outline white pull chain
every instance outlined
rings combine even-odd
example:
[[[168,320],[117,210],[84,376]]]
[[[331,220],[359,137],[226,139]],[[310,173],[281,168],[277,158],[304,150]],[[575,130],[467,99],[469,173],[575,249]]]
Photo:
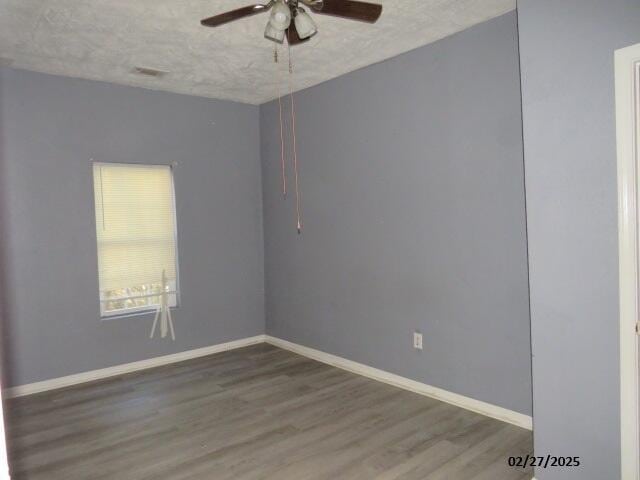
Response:
[[[287,191],[286,180],[285,158],[284,143],[284,137],[283,118],[281,94],[281,70],[278,65],[279,61],[277,43],[274,50],[274,57],[277,73],[277,88],[279,111],[280,133],[281,159],[282,190],[283,196],[286,196]]]
[[[300,206],[300,197],[298,175],[297,149],[296,144],[295,117],[295,109],[293,91],[293,72],[291,52],[290,44],[288,42],[289,66],[289,89],[291,108],[292,131],[293,143],[293,153],[295,181],[296,210],[297,220],[297,231],[299,235],[302,231],[302,226]]]

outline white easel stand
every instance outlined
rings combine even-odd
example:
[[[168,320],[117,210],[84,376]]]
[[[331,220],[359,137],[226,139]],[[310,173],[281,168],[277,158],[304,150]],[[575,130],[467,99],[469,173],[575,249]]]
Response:
[[[160,332],[161,338],[165,338],[169,329],[173,340],[175,341],[175,333],[170,309],[168,299],[168,289],[165,271],[163,271],[162,278],[162,292],[160,295],[160,304],[156,312],[151,332],[149,338],[153,338],[158,321],[160,319]]]

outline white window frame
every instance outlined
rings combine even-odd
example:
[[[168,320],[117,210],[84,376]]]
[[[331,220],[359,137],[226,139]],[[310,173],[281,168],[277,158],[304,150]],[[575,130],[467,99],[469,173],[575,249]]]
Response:
[[[637,87],[640,82],[640,44],[615,51],[616,113],[618,185],[619,278],[620,312],[620,343],[621,449],[621,480],[640,480],[640,453],[639,367],[638,337],[636,330],[639,318],[639,277],[638,238],[639,230],[638,187],[640,158],[638,140],[638,133],[640,114],[640,92]]]
[[[175,164],[168,165],[164,164],[151,164],[128,162],[97,162],[92,159],[91,164],[92,179],[93,177],[93,168],[97,165],[142,166],[157,167],[166,167],[170,168],[171,184],[172,206],[174,214],[174,240],[176,248],[175,262],[176,274],[175,287],[170,293],[169,298],[170,300],[169,307],[173,309],[179,308],[181,303],[180,286],[179,249],[177,227],[177,215],[175,185]],[[107,300],[102,297],[102,293],[99,289],[98,297],[100,316],[100,320],[108,320],[148,314],[156,312],[157,306],[142,306],[108,312],[104,311],[103,307]],[[96,254],[98,247],[96,234]],[[94,202],[94,219],[96,206]],[[158,296],[156,293],[149,296]],[[95,183],[93,187],[95,193]],[[175,302],[170,301],[175,298]],[[97,224],[95,227],[97,233]]]

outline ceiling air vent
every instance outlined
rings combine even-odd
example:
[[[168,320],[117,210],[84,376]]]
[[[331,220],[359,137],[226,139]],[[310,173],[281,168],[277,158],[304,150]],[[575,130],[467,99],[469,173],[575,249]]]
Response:
[[[146,67],[142,67],[136,66],[138,67],[134,67],[133,72],[140,75],[151,77],[160,78],[164,76],[170,72],[155,69]]]

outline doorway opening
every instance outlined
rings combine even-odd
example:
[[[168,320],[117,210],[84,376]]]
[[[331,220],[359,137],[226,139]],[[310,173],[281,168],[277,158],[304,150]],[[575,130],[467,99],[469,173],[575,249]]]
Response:
[[[640,44],[615,51],[616,107],[616,113],[618,168],[618,208],[620,312],[621,432],[621,479],[626,480],[640,480],[640,412],[639,321],[640,317],[639,268],[640,257],[638,193],[640,182],[640,158],[639,154],[640,132]]]

